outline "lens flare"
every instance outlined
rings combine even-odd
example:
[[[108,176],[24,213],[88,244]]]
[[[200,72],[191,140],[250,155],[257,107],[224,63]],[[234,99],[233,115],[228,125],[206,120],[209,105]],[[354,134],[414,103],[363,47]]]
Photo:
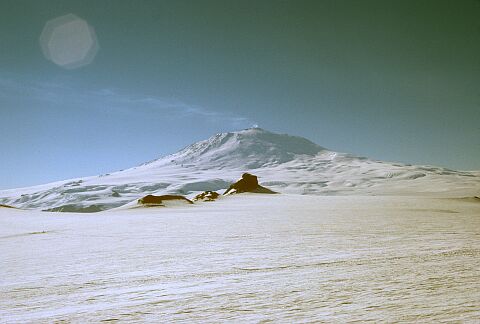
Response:
[[[57,65],[67,69],[75,69],[92,63],[98,51],[99,47],[96,35],[94,29],[85,20],[80,18],[73,14],[68,14],[48,21],[45,25],[39,39],[43,54],[49,60]]]

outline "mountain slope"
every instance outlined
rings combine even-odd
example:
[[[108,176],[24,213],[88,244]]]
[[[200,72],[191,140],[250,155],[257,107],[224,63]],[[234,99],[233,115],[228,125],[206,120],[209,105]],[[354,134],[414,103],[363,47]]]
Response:
[[[201,168],[209,169],[212,168],[229,168],[253,169],[277,165],[294,160],[299,155],[303,155],[314,156],[325,149],[310,141],[305,138],[283,134],[277,134],[258,128],[243,130],[244,131],[217,134],[206,140],[195,143],[183,149],[176,153],[149,163],[153,165],[164,165],[169,163],[195,165]]]
[[[190,195],[207,190],[224,190],[244,172],[250,172],[258,176],[261,184],[281,193],[334,195],[356,194],[363,195],[380,194],[403,195],[424,195],[457,197],[478,195],[480,191],[480,173],[457,171],[432,166],[415,166],[397,163],[382,162],[331,151],[300,137],[274,133],[257,128],[236,132],[217,134],[206,140],[195,143],[175,153],[133,168],[104,175],[69,180],[33,187],[0,191],[0,203],[23,208],[77,211],[102,210],[120,206],[148,194],[183,194]]]

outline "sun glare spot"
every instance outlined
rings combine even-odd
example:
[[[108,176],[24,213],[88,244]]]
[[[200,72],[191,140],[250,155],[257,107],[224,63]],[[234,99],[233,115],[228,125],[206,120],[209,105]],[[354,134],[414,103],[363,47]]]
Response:
[[[75,69],[90,64],[94,59],[98,51],[99,47],[96,35],[94,29],[85,20],[80,18],[73,14],[68,14],[47,21],[40,36],[40,44],[45,58],[62,67],[68,69]]]

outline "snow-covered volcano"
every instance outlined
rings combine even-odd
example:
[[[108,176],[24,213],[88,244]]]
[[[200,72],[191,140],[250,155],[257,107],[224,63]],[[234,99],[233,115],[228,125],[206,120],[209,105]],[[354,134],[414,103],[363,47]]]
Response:
[[[415,166],[398,163],[383,162],[336,152],[326,149],[304,138],[270,132],[257,127],[236,132],[217,134],[206,140],[195,143],[175,153],[133,168],[103,175],[62,181],[33,187],[0,191],[0,203],[23,208],[69,211],[98,211],[120,206],[148,194],[177,194],[192,195],[205,190],[224,190],[244,172],[250,172],[258,176],[261,184],[281,193],[333,195],[357,194],[361,195],[380,194],[405,195],[462,196],[472,196],[480,194],[480,172],[455,171],[439,167],[425,166]]]
[[[301,155],[314,156],[325,149],[314,143],[304,138],[300,137],[274,133],[258,128],[252,128],[241,131],[217,134],[206,140],[195,143],[183,149],[176,153],[152,162],[148,163],[152,166],[164,165],[169,163],[182,164],[190,166],[195,166],[204,169],[230,169],[234,168],[247,169],[254,169],[282,164],[293,160]]]

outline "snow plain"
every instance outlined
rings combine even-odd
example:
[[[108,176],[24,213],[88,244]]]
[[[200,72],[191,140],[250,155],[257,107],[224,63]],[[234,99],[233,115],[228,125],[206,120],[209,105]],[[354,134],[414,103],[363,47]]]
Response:
[[[38,186],[0,191],[0,203],[21,208],[0,208],[0,323],[102,322],[266,322],[345,322],[349,321],[394,322],[440,322],[445,321],[478,322],[480,315],[480,203],[480,171],[457,171],[431,166],[420,166],[378,161],[331,151],[300,137],[272,133],[261,129],[249,129],[238,132],[218,134],[175,153],[133,168],[102,175],[68,180]],[[221,192],[247,171],[259,176],[260,184],[282,193],[278,195],[244,194],[222,197],[216,201],[162,208],[142,208],[136,204],[137,199],[149,194],[183,194],[189,197],[206,190]]]
[[[476,322],[480,317],[480,206],[478,199],[376,196],[328,196],[244,194],[189,206],[170,208],[145,208],[114,210],[87,214],[26,211],[0,208],[0,323],[102,322],[243,322],[344,322],[351,321],[394,322],[438,322],[445,321]]]

